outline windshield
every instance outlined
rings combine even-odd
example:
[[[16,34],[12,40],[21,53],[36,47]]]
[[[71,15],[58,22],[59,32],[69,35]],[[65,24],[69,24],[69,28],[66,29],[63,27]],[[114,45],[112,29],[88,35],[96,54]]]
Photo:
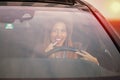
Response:
[[[120,62],[120,56],[118,51],[109,37],[97,20],[95,19],[93,15],[88,12],[80,11],[78,9],[72,8],[59,8],[39,7],[41,8],[35,7],[4,7],[0,7],[0,20],[0,65],[1,63],[0,70],[1,74],[0,77],[26,77],[24,76],[31,77],[52,77],[79,77],[79,75],[75,72],[78,71],[81,66],[81,60],[96,66],[100,66],[100,69],[97,68],[97,72],[101,72],[105,69],[109,72],[110,70],[110,75],[111,77],[111,72],[119,73],[120,71],[119,67],[120,65],[119,60]],[[90,76],[95,77],[96,75],[100,77],[102,73],[98,74],[94,73],[94,75],[88,74],[83,71],[87,71],[91,72],[88,65],[86,65],[86,69],[85,69],[81,72],[81,77],[86,77],[85,75],[86,73],[88,77]],[[66,74],[66,66],[68,70],[68,75],[64,75]],[[71,70],[71,66],[74,68],[71,73],[69,70]],[[105,72],[102,76],[106,75],[108,76]],[[54,73],[54,71],[58,71],[58,73]],[[92,66],[92,69],[96,68]],[[43,73],[39,75],[38,76],[39,73]],[[79,68],[76,70],[75,69],[75,68]],[[50,66],[54,66],[54,68],[52,67]],[[85,67],[84,65],[82,68]],[[64,67],[65,69],[62,68]],[[43,70],[42,72],[40,71]],[[14,74],[16,75],[11,75]]]

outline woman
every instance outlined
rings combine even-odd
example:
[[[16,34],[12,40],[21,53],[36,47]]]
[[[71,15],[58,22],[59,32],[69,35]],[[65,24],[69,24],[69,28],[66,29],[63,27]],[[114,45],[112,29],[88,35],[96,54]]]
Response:
[[[43,51],[47,52],[55,48],[56,47],[66,46],[67,48],[67,46],[72,47],[71,38],[71,31],[72,33],[70,26],[68,29],[66,26],[63,22],[58,22],[54,24],[51,29],[50,28],[48,32],[47,30],[48,33],[46,34],[50,36],[47,36],[45,42],[43,43],[46,43],[45,48],[45,50]],[[69,58],[77,58],[77,54],[72,54],[70,51],[69,54],[65,51],[61,52],[62,51],[55,53],[50,56],[50,57],[55,58],[66,58],[64,57]],[[69,36],[68,34],[69,32]]]
[[[56,47],[66,46],[73,47],[73,45],[71,41],[71,37],[72,29],[69,28],[71,27],[68,28],[65,23],[62,22],[58,22],[54,24],[50,31],[48,31],[49,36],[47,36],[45,42],[43,43],[47,43],[43,46],[45,46],[44,52],[47,52],[55,48]],[[79,58],[80,55],[82,58],[82,59],[93,62],[97,64],[99,64],[97,59],[91,55],[87,52],[83,50],[80,51],[82,52],[75,52],[76,54],[71,53],[73,52],[60,51],[49,56],[51,58],[71,58],[75,59]]]

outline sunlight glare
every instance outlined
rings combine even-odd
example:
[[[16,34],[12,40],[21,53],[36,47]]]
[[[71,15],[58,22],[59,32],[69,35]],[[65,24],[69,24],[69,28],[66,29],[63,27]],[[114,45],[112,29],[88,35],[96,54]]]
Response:
[[[111,6],[111,10],[115,13],[119,13],[120,11],[120,2],[113,2]]]

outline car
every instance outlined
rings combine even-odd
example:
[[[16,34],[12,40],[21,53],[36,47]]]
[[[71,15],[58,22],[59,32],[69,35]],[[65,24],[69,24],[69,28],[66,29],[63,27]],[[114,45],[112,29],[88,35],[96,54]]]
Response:
[[[120,37],[111,25],[103,16],[101,13],[86,1],[82,0],[18,0],[1,0],[0,3],[0,79],[32,79],[71,79],[94,80],[110,80],[114,79],[119,80],[120,78]]]

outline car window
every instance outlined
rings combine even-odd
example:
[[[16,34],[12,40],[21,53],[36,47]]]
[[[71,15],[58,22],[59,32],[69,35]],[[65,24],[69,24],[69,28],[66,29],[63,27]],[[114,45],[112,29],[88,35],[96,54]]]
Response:
[[[15,7],[17,8],[11,7],[5,7],[0,9],[4,12],[0,13],[0,57],[3,62],[0,62],[4,65],[5,60],[14,59],[21,59],[26,60],[27,58],[36,59],[46,59],[46,57],[52,59],[63,59],[67,58],[69,59],[78,60],[84,57],[78,54],[74,55],[73,56],[73,52],[75,54],[76,51],[84,51],[88,52],[91,56],[96,58],[97,59],[99,64],[98,65],[105,69],[109,71],[118,72],[120,71],[119,66],[120,55],[118,51],[110,38],[97,20],[90,12],[81,11],[75,8],[59,8],[39,7],[41,8],[35,7],[25,7],[24,9],[21,7]],[[49,52],[49,55],[47,54],[46,49],[51,43],[54,44],[52,48],[56,47],[57,48],[58,46],[58,51]],[[63,49],[59,48],[61,44],[65,45],[61,48],[65,48]],[[17,13],[15,13],[11,12],[13,11]],[[56,29],[55,25],[56,26],[58,27]],[[62,28],[59,26],[63,26]],[[10,12],[6,11],[9,10]],[[12,69],[12,64],[11,67]]]

